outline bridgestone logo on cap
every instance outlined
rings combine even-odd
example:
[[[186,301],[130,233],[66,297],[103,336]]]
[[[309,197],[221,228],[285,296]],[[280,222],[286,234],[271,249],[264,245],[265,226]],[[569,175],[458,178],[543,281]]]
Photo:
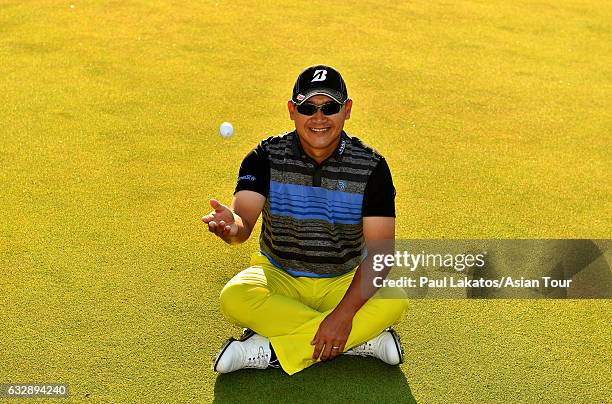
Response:
[[[298,101],[301,101],[305,99],[305,96],[302,94],[298,94],[296,98],[297,98]]]
[[[320,81],[325,81],[327,73],[327,70],[315,70],[315,72],[311,81],[311,82]]]

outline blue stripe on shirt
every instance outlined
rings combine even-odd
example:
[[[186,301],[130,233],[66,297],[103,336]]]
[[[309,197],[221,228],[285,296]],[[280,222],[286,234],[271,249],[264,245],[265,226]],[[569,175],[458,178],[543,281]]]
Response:
[[[363,195],[354,193],[328,190],[323,188],[292,184],[287,184],[271,181],[269,198],[270,204],[270,210],[273,215],[288,216],[300,220],[318,219],[340,224],[361,224],[361,207],[363,200]],[[321,205],[322,200],[326,202]]]
[[[262,255],[263,255],[269,260],[271,264],[280,269],[295,277],[323,278],[327,278],[338,277],[344,274],[335,275],[331,274],[319,274],[308,272],[299,271],[291,269],[285,269],[279,264],[271,257],[263,251],[260,251]]]

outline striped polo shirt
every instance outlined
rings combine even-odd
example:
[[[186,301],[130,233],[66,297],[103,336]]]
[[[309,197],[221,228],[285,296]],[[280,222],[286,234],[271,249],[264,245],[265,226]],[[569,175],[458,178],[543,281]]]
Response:
[[[333,277],[347,273],[359,265],[365,256],[365,243],[363,235],[362,218],[366,216],[384,216],[395,217],[394,197],[395,193],[389,168],[384,158],[373,149],[343,131],[337,148],[329,158],[319,164],[304,152],[297,133],[293,131],[280,136],[275,136],[265,139],[242,161],[236,191],[249,190],[262,194],[266,199],[262,214],[262,226],[260,238],[260,250],[274,265],[294,276],[321,277]]]

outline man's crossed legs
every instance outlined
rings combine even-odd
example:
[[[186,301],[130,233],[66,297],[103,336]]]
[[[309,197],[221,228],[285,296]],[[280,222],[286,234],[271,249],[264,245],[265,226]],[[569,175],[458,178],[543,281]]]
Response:
[[[225,343],[215,361],[215,370],[224,373],[246,367],[266,368],[271,355],[276,357],[284,371],[291,375],[315,363],[312,359],[314,348],[310,343],[318,330],[319,325],[342,299],[352,280],[354,271],[338,277],[324,278],[294,277],[273,266],[265,256],[255,253],[251,259],[251,266],[235,276],[225,285],[220,296],[222,313],[232,322],[255,332],[245,334],[243,342],[232,340]],[[401,317],[407,305],[407,299],[392,299],[372,298],[356,313],[345,349],[345,354],[371,355],[391,364],[401,363],[402,355],[398,337],[393,330],[385,330]]]

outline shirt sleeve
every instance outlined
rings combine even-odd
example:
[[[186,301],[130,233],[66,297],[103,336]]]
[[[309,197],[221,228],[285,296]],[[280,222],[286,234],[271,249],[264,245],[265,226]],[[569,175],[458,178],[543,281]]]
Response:
[[[381,159],[373,171],[369,178],[365,188],[362,209],[362,217],[372,216],[395,217],[395,198],[396,192],[394,187],[390,170],[385,159]]]
[[[261,143],[247,155],[242,162],[239,171],[236,188],[234,194],[242,190],[249,190],[259,193],[267,198],[269,193],[270,169],[268,154]]]

